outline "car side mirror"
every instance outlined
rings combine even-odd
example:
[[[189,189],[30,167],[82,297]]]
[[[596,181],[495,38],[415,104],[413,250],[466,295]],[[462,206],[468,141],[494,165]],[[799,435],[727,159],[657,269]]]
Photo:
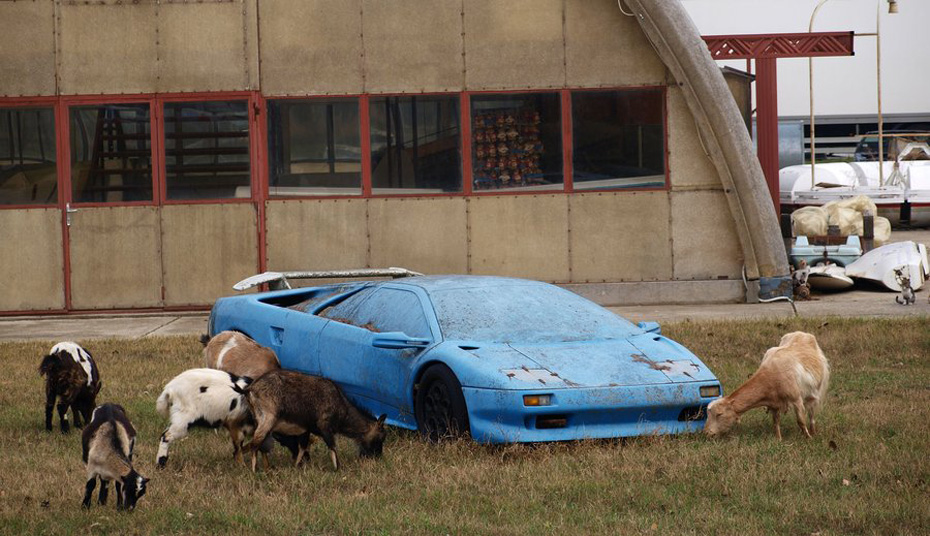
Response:
[[[372,346],[377,348],[396,349],[425,348],[432,343],[431,339],[411,337],[402,332],[387,332],[375,334],[372,340]]]
[[[651,321],[647,322],[639,322],[637,325],[638,327],[648,333],[661,334],[661,329],[659,323]]]

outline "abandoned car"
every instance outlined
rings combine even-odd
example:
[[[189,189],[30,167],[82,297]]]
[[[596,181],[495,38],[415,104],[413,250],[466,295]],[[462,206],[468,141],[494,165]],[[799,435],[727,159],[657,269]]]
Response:
[[[707,404],[721,394],[720,382],[701,360],[684,347],[660,334],[658,323],[633,324],[583,297],[551,284],[512,278],[458,275],[454,276],[421,276],[277,290],[220,298],[214,305],[209,322],[210,336],[225,330],[239,330],[277,353],[282,367],[333,379],[353,402],[373,415],[386,414],[388,424],[414,430],[434,439],[462,433],[485,443],[556,441],[701,431]],[[274,278],[241,281],[239,289]],[[276,286],[288,286],[282,275]]]

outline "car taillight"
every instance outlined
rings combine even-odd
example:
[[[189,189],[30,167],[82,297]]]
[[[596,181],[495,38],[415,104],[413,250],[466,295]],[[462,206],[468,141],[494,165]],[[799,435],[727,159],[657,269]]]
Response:
[[[718,385],[712,385],[710,386],[704,386],[700,387],[700,397],[719,397],[721,393],[720,386]]]

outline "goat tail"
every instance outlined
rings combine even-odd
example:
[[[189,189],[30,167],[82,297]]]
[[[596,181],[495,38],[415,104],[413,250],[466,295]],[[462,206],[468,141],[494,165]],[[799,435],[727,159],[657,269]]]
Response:
[[[203,333],[205,334],[201,334],[200,339],[199,339],[201,343],[205,348],[209,342],[211,338],[210,337],[207,333]]]
[[[167,417],[169,409],[171,405],[170,396],[169,392],[166,388],[160,395],[157,400],[156,404],[156,408],[159,413],[163,416]]]

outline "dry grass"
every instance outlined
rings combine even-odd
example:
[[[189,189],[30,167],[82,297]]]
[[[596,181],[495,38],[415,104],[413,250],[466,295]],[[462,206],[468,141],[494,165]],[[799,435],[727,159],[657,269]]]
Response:
[[[887,320],[815,320],[668,324],[663,331],[702,357],[731,391],[755,369],[763,353],[787,331],[802,329],[816,333],[833,367],[832,388],[819,422],[820,434],[812,441],[803,440],[791,421],[784,422],[785,441],[777,443],[762,409],[749,413],[732,436],[713,442],[700,435],[554,444],[487,447],[464,441],[431,446],[409,432],[392,431],[382,461],[359,460],[350,441],[339,442],[344,469],[334,474],[324,450],[317,442],[308,467],[292,468],[282,448],[275,451],[273,471],[254,475],[233,463],[227,436],[203,430],[174,445],[167,471],[154,470],[155,448],[164,423],[153,407],[162,386],[178,372],[200,364],[199,345],[194,337],[87,342],[101,367],[104,384],[99,400],[123,403],[139,432],[136,456],[138,470],[152,478],[148,493],[132,514],[117,513],[113,506],[79,509],[84,479],[79,435],[43,431],[43,386],[36,367],[50,343],[0,343],[0,361],[6,365],[0,388],[0,533],[278,534],[386,534],[405,533],[450,534],[605,533],[700,534],[922,534],[930,524],[928,459],[930,426],[930,321],[914,318]]]

